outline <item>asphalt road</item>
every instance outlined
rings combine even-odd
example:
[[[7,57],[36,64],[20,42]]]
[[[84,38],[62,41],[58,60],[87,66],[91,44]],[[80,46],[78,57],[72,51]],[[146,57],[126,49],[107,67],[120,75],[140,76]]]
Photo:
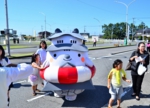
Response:
[[[100,108],[106,106],[110,97],[107,87],[106,88],[107,82],[107,76],[109,72],[112,67],[112,64],[115,59],[120,59],[122,60],[124,64],[124,69],[128,61],[129,56],[130,56],[132,51],[123,53],[121,53],[114,55],[110,55],[110,53],[114,52],[118,52],[128,50],[136,49],[135,45],[131,47],[117,48],[108,49],[98,50],[89,51],[89,56],[94,63],[96,67],[96,73],[93,79],[92,79],[95,89],[96,90],[86,90],[82,93],[78,95],[77,99],[73,102],[69,102],[67,101],[63,98],[55,98],[53,95],[53,93],[50,94],[42,92],[38,94],[38,95],[34,97],[32,96],[32,92],[31,85],[27,82],[24,80],[17,82],[14,84],[14,88],[11,89],[10,94],[10,99],[11,103],[10,104],[10,108],[62,108],[60,107],[67,108]],[[22,59],[12,59],[11,62],[16,63],[27,62],[29,63],[30,62],[30,58],[26,58]],[[128,83],[123,82],[123,86],[125,91],[128,91],[131,84],[126,84]],[[130,80],[131,78],[130,72],[127,72],[127,76]],[[42,89],[42,87],[43,86],[39,85],[39,89]]]

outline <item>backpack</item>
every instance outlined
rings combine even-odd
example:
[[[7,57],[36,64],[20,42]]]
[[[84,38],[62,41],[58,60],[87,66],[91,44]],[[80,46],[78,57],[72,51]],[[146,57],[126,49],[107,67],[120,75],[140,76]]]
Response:
[[[8,64],[8,58],[6,57],[4,57],[5,60]]]
[[[6,60],[4,61],[8,63],[8,58],[6,57],[2,58]],[[0,62],[0,67],[3,67],[4,63],[3,66]],[[6,65],[6,64],[5,63],[5,65]]]

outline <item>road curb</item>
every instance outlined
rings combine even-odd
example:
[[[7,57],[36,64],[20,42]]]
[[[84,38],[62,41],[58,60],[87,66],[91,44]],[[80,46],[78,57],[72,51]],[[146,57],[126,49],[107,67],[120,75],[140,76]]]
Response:
[[[30,57],[33,55],[28,55],[26,56],[14,57],[7,57],[10,59],[20,59]]]
[[[136,50],[137,49],[132,49],[132,50],[120,51],[122,52],[111,53],[109,54],[113,55],[121,53],[128,52]]]
[[[135,46],[137,45],[132,45],[128,46],[124,46],[114,47],[110,47],[98,48],[90,49],[89,47],[89,50],[93,50],[104,49],[116,48],[125,47]]]
[[[99,48],[89,49],[90,52],[90,50],[94,50],[107,49],[114,48],[125,47],[136,46],[134,45],[129,45],[131,46],[126,46],[112,47],[108,47],[104,48],[106,47],[103,48]],[[27,56],[23,56],[15,57],[12,56],[7,58],[11,59],[18,59],[30,57],[33,55],[28,55]],[[128,50],[114,53],[109,53],[112,55],[114,55],[120,53],[127,52],[135,50],[136,49],[131,49],[133,50]]]

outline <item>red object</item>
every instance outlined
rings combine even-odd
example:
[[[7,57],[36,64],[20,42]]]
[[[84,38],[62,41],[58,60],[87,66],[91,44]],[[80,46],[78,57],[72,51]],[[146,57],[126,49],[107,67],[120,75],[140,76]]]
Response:
[[[59,68],[58,75],[58,79],[59,83],[64,84],[70,84],[77,83],[78,76],[77,69],[74,67],[62,67],[64,68]]]
[[[46,69],[47,68],[49,67],[45,67],[45,69],[41,69],[39,73],[41,78],[44,79],[46,79],[44,77],[44,73]]]
[[[92,73],[91,78],[95,75],[96,69],[94,65],[91,67],[87,66],[91,71]]]

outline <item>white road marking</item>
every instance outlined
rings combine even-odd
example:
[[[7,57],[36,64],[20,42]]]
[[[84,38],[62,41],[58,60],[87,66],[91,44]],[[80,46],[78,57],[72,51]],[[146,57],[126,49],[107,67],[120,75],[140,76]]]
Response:
[[[50,94],[52,94],[52,92],[49,92],[43,95],[38,96],[27,100],[27,102],[30,102],[39,98],[46,96]]]
[[[23,81],[14,82],[13,84],[21,83],[26,82],[28,81],[26,80],[21,80]]]
[[[118,55],[120,55],[131,52],[133,51],[127,51],[129,52],[125,52],[112,55],[105,56],[97,57],[98,58],[92,57],[88,57],[93,60],[105,58],[112,57]]]

